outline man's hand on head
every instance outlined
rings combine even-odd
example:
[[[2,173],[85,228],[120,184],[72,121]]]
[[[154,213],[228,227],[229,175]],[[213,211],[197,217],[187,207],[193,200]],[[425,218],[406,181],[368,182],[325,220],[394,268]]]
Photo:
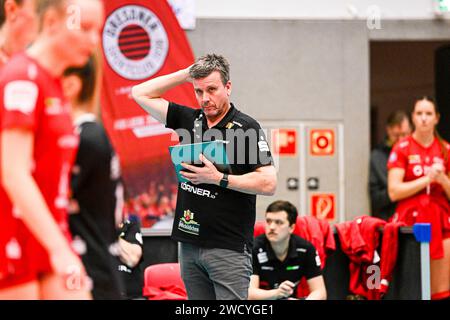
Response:
[[[184,74],[185,72],[187,77],[186,79],[186,82],[188,82],[192,83],[193,81],[193,80],[190,76],[190,70],[193,65],[193,64],[188,67],[184,69],[183,70]]]

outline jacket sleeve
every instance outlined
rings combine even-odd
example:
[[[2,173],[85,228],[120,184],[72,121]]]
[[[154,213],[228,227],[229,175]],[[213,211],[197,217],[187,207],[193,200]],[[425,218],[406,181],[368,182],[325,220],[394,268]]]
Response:
[[[386,183],[387,177],[382,177],[385,175],[379,166],[386,165],[383,160],[378,157],[376,153],[372,153],[370,161],[370,167],[369,188],[372,207],[376,210],[383,208],[391,204],[392,202],[389,197]]]

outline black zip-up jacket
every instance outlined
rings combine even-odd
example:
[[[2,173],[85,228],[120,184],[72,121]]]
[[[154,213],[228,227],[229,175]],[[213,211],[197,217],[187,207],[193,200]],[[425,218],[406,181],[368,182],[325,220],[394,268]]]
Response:
[[[371,210],[372,216],[387,220],[395,213],[396,203],[392,202],[388,195],[387,172],[387,163],[392,148],[387,145],[387,139],[381,144],[379,145],[372,151],[370,159],[370,169],[369,186],[371,205]]]

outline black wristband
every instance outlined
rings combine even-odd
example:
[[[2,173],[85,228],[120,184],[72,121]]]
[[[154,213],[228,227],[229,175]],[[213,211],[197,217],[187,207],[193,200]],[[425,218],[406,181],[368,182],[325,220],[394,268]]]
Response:
[[[226,188],[227,187],[229,182],[228,179],[228,174],[226,173],[224,173],[223,177],[220,181],[220,184],[219,185],[224,188]]]

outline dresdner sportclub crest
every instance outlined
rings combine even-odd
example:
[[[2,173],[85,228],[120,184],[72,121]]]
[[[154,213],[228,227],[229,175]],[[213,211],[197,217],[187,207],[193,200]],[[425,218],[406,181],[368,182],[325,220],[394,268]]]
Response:
[[[104,51],[107,61],[112,69],[121,76],[130,80],[140,80],[151,77],[154,74],[162,67],[168,53],[169,45],[167,34],[159,18],[151,11],[143,6],[133,5],[128,5],[119,8],[111,13],[106,20],[103,32],[103,45]]]

